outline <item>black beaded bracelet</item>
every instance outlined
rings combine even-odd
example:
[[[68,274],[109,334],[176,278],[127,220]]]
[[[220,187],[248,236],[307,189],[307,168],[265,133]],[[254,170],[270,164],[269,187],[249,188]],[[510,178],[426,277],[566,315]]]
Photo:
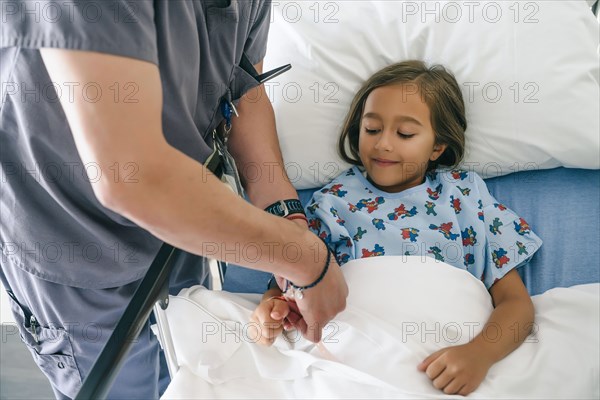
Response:
[[[324,240],[320,238],[325,245],[327,252],[327,259],[324,267],[321,273],[317,279],[309,285],[303,286],[297,286],[292,282],[288,280],[289,285],[294,291],[294,296],[298,299],[303,299],[303,291],[313,287],[320,283],[326,274],[328,270],[332,255],[330,248]]]

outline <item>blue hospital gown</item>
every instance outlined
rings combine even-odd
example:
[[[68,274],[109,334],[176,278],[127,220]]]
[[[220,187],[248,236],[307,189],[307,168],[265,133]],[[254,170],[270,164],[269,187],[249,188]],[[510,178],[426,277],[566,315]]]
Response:
[[[363,176],[362,167],[355,166],[343,173],[323,188],[315,193],[307,208],[310,229],[327,242],[341,265],[353,259],[386,255],[428,256],[466,270],[482,281],[488,289],[499,279],[514,268],[526,263],[541,246],[542,241],[531,229],[525,220],[497,201],[489,192],[482,178],[477,173],[460,170],[439,170],[428,173],[422,184],[397,193],[387,193],[376,188]]]

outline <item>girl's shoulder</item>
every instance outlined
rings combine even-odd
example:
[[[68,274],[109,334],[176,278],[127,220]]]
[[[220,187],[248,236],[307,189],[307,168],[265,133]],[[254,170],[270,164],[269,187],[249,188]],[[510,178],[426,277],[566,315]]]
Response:
[[[314,193],[317,194],[330,194],[339,197],[343,197],[349,190],[354,191],[360,189],[361,185],[361,181],[360,177],[362,172],[358,167],[354,166],[346,170],[345,170],[330,182]]]

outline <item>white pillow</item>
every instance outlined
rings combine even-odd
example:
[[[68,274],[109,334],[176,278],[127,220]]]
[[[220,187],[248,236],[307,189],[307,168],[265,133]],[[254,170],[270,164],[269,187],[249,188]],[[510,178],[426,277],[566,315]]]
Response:
[[[265,70],[291,62],[292,69],[265,85],[275,110],[278,132],[288,175],[297,189],[321,187],[349,166],[337,156],[337,142],[341,126],[354,93],[370,75],[388,64],[409,59],[422,59],[429,64],[439,63],[452,70],[463,90],[468,120],[466,155],[463,167],[472,169],[485,178],[527,169],[545,169],[559,166],[600,169],[599,68],[597,51],[599,38],[598,23],[584,0],[560,2],[479,2],[352,1],[316,2],[274,1]]]

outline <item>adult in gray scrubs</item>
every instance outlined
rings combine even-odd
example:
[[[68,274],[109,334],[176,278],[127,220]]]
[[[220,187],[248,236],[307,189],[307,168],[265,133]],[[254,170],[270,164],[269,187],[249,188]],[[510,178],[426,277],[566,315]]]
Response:
[[[180,274],[192,272],[200,282],[205,276],[200,255],[205,255],[279,275],[300,286],[319,280],[328,256],[325,245],[309,231],[303,218],[289,220],[266,213],[263,209],[279,200],[297,199],[297,194],[286,177],[277,139],[272,108],[265,91],[242,61],[247,60],[261,74],[270,17],[270,3],[264,0],[104,1],[3,1],[1,5],[0,74],[2,85],[0,116],[0,156],[2,176],[0,242],[2,250],[0,279],[10,293],[12,306],[23,339],[41,369],[47,375],[58,398],[73,398],[163,240],[187,252],[178,261]],[[308,339],[319,341],[322,326],[344,308],[347,288],[334,258],[319,284],[305,291],[297,303],[303,318],[297,325]],[[109,394],[113,398],[157,398],[158,344],[146,325]],[[239,116],[232,116],[228,147],[237,162],[250,204],[236,195],[203,165],[213,149],[213,129],[223,129],[223,117],[235,107]]]

